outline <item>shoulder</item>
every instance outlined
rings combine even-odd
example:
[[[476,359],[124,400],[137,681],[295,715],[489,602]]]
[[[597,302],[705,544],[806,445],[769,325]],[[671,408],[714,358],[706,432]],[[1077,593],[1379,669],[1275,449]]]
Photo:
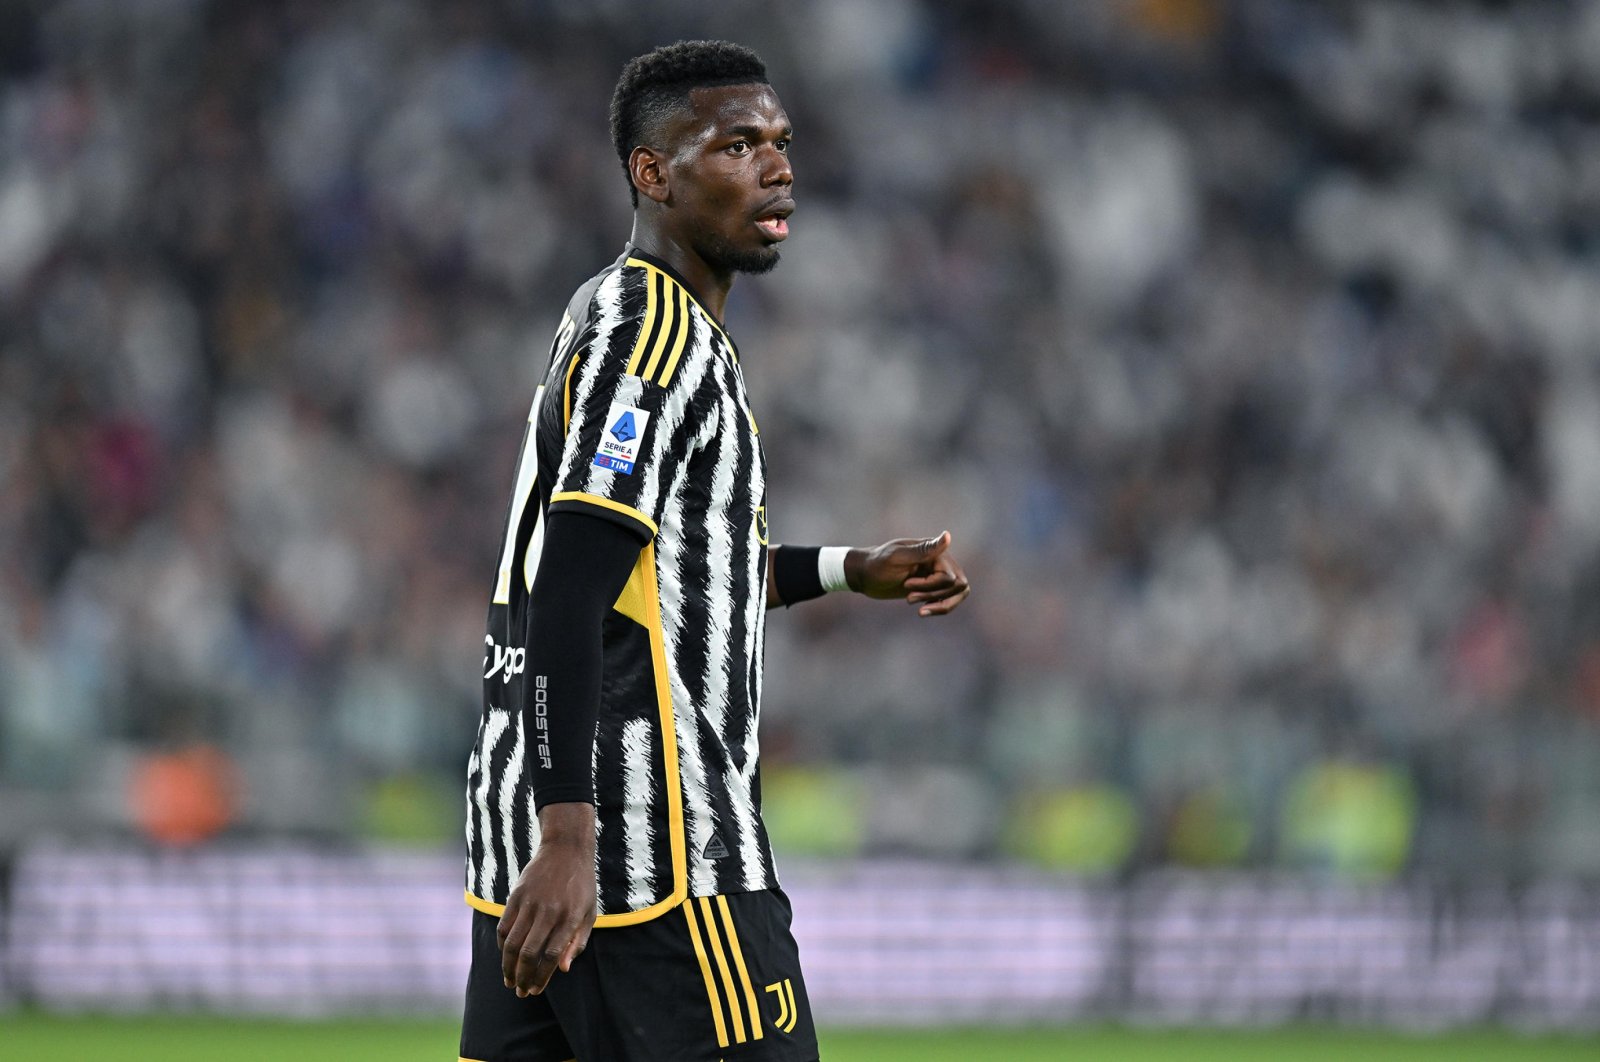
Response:
[[[643,292],[643,285],[635,270],[628,268],[626,254],[590,278],[577,288],[567,304],[565,314],[580,330],[589,328],[604,320],[612,327],[642,313],[643,299],[635,297]]]
[[[691,380],[702,380],[705,361],[717,357],[729,357],[733,348],[721,326],[705,311],[692,291],[669,270],[641,255],[626,254],[579,289],[567,311],[576,325],[578,344],[593,355],[597,370],[635,377],[660,389],[679,390]]]
[[[691,348],[694,334],[703,326],[698,323],[699,308],[691,293],[672,273],[641,257],[631,257],[623,261],[614,281],[601,287],[602,302],[614,303],[618,336],[628,339],[622,346],[624,372],[654,386],[669,388],[686,351]]]
[[[619,259],[578,287],[568,302],[557,334],[555,359],[569,372],[583,362],[588,366],[582,373],[598,369],[604,372],[622,372],[646,319],[644,284],[638,270],[626,268],[624,259]]]

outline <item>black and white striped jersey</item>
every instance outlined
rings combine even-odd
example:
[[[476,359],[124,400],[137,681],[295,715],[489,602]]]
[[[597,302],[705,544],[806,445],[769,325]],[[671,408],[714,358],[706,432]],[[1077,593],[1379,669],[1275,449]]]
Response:
[[[533,401],[509,511],[485,645],[484,712],[469,766],[467,896],[472,906],[497,915],[538,842],[531,767],[539,751],[534,710],[539,691],[526,682],[524,630],[547,515],[567,507],[629,525],[649,539],[603,627],[602,693],[593,758],[596,805],[599,926],[647,921],[691,897],[764,889],[778,883],[760,811],[757,743],[766,589],[765,463],[733,343],[666,263],[631,248],[574,295],[553,345],[550,365]]]

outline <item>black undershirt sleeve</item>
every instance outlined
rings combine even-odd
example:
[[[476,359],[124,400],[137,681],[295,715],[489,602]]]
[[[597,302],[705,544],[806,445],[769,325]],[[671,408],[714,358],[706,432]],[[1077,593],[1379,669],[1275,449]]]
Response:
[[[532,755],[535,810],[553,803],[594,802],[593,753],[602,678],[602,624],[627,581],[644,545],[637,536],[616,522],[569,510],[549,514],[539,564],[530,594],[526,634],[527,657],[524,720]]]
[[[825,594],[819,573],[818,558],[821,547],[779,545],[768,548],[776,551],[773,555],[772,573],[775,591],[781,603],[787,607]]]

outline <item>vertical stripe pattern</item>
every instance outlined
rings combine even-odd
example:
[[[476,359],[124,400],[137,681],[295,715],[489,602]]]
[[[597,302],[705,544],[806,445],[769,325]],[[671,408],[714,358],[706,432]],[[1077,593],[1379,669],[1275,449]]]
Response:
[[[531,783],[537,756],[522,722],[524,684],[538,649],[524,643],[529,599],[549,513],[568,509],[623,523],[651,541],[605,628],[601,704],[594,751],[598,833],[597,880],[602,927],[661,915],[688,898],[771,887],[777,883],[755,792],[767,564],[756,512],[765,505],[765,464],[736,353],[726,334],[664,263],[633,253],[593,279],[574,295],[554,344],[507,513],[501,572],[494,584],[486,645],[490,666],[523,650],[528,666],[484,679],[484,719],[468,766],[467,891],[490,906],[500,904],[538,844]],[[736,934],[724,909],[683,905],[721,1007],[729,1044],[760,1036],[760,1019]],[[646,412],[631,472],[594,461],[619,405]]]
[[[731,1017],[735,1042],[744,1043],[747,1039],[743,1008],[725,951],[709,899],[701,896],[698,901],[703,919],[703,923],[715,964],[720,976],[720,981]]]
[[[753,984],[751,980],[726,896],[717,895],[716,902],[726,933],[731,954],[738,972],[752,1026],[752,1038],[758,1040],[763,1038],[763,1025]]]
[[[682,904],[682,909],[704,982],[719,1046],[725,1048],[729,1046],[727,1026],[724,1020],[721,996],[711,966],[698,919],[695,913],[695,905],[692,900]]]
[[[649,723],[640,719],[629,720],[624,729],[622,744],[624,851],[630,909],[646,907],[657,898],[654,892],[654,863],[652,845],[654,825],[649,814],[652,784],[651,767],[653,742]]]

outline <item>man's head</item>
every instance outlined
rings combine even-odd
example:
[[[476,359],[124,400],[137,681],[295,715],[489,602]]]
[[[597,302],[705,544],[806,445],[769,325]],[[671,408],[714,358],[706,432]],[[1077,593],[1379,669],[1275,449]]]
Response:
[[[688,41],[666,46],[631,60],[624,68],[613,95],[610,116],[614,144],[628,177],[633,203],[645,220],[667,237],[692,248],[713,269],[724,272],[765,272],[779,260],[776,244],[786,237],[792,175],[788,162],[789,121],[768,82],[763,62],[748,48],[722,41]]]

